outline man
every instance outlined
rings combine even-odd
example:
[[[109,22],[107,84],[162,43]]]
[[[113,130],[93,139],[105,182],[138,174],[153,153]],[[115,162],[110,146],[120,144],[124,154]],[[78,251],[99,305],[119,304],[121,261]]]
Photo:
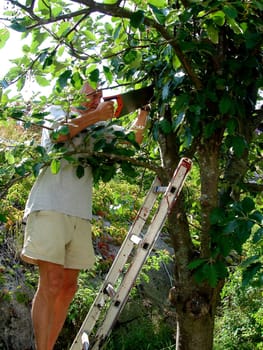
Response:
[[[77,290],[77,282],[79,271],[83,269],[89,269],[93,266],[95,259],[92,243],[90,221],[92,213],[92,175],[90,167],[86,166],[84,176],[79,179],[76,175],[76,167],[64,160],[61,164],[61,168],[57,175],[52,174],[49,167],[45,167],[39,175],[30,193],[25,210],[25,215],[27,222],[23,249],[21,255],[22,259],[30,263],[38,265],[39,271],[39,281],[38,288],[34,297],[32,307],[32,319],[37,350],[52,350],[65,321],[67,314],[68,308]],[[81,92],[88,97],[82,104],[82,108],[74,109],[78,113],[78,117],[67,121],[69,133],[65,135],[61,135],[54,141],[51,136],[52,134],[49,129],[43,128],[42,145],[48,148],[55,142],[64,142],[69,147],[81,144],[85,129],[98,122],[110,120],[114,113],[114,105],[112,101],[101,102],[101,93],[94,90],[86,83]],[[148,113],[142,109],[132,127],[135,132],[136,142],[141,143]],[[65,119],[65,114],[60,108],[52,107],[50,117],[54,119],[52,127],[60,125],[59,121]]]

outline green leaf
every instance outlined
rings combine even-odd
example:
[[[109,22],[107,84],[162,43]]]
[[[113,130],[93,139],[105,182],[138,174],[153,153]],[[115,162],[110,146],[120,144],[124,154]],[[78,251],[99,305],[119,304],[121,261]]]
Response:
[[[21,91],[25,85],[26,79],[27,78],[24,77],[20,78],[17,82],[16,86],[17,86],[18,91]]]
[[[223,26],[225,22],[225,13],[223,11],[219,10],[220,11],[213,12],[210,16],[216,25],[221,26]]]
[[[113,77],[112,73],[109,68],[110,67],[104,66],[103,67],[103,71],[106,78],[109,83],[112,83],[113,79]]]
[[[15,159],[14,155],[10,152],[5,152],[5,158],[8,163],[8,164],[13,165],[11,164],[15,164]]]
[[[103,0],[103,4],[109,5],[116,4],[118,0]]]
[[[76,170],[76,174],[79,179],[83,177],[85,172],[85,168],[83,166],[79,165],[78,165]]]
[[[238,227],[238,223],[237,220],[233,220],[231,221],[224,227],[223,232],[225,234],[233,233],[236,229]]]
[[[50,84],[50,80],[49,80],[42,76],[36,75],[35,78],[36,82],[41,86],[49,86]]]
[[[124,54],[123,59],[125,63],[125,64],[129,64],[136,60],[137,56],[137,51],[135,50],[130,50],[128,51]]]
[[[62,73],[59,77],[57,81],[57,83],[61,90],[62,90],[66,87],[68,83],[68,79],[71,78],[72,72],[71,70],[66,70],[66,71]]]
[[[139,28],[142,23],[143,25],[144,19],[144,11],[140,10],[139,10],[135,12],[131,15],[130,22],[131,26],[135,28]]]
[[[90,80],[95,83],[98,83],[99,79],[99,69],[95,68],[97,69],[92,70],[89,75]]]
[[[163,7],[167,6],[167,0],[149,0],[147,1],[149,5],[152,5],[159,8],[163,8]]]
[[[113,39],[115,40],[120,37],[119,36],[119,35],[122,28],[121,24],[120,24],[116,27],[118,28],[115,28],[113,35]]]
[[[83,85],[83,80],[79,72],[75,72],[72,76],[71,78],[71,82],[75,89],[80,90]]]
[[[168,83],[164,85],[162,89],[162,98],[163,100],[167,100],[168,99],[169,91],[169,83]]]
[[[33,171],[34,176],[36,177],[38,176],[41,169],[43,165],[42,163],[36,163],[38,164],[34,164],[32,169]]]
[[[54,159],[51,161],[50,170],[51,168],[51,173],[53,174],[57,174],[59,172],[61,165],[61,164],[60,160],[56,159]]]
[[[44,60],[43,67],[44,70],[47,67],[51,66],[53,63],[56,52],[56,50],[54,50],[49,54],[49,56],[47,51],[43,51],[43,52],[40,57],[40,61]]]
[[[237,12],[235,8],[231,6],[225,6],[223,7],[223,11],[229,18],[233,18],[233,19],[237,17]]]
[[[226,127],[229,135],[233,135],[238,126],[236,119],[229,119],[226,124]]]
[[[212,210],[210,216],[210,223],[213,224],[220,224],[224,223],[225,219],[225,210],[217,207]]]
[[[255,243],[255,244],[261,241],[262,239],[263,241],[263,229],[262,227],[260,228],[254,233],[253,238],[253,243]]]
[[[226,266],[224,262],[220,260],[219,260],[217,261],[216,261],[214,265],[217,272],[218,278],[222,279],[228,276],[228,271]]]
[[[15,166],[15,172],[20,176],[24,176],[26,172],[26,168],[24,164],[20,164],[17,166]]]
[[[233,149],[235,154],[239,157],[241,157],[243,155],[244,151],[247,147],[247,144],[245,139],[244,138],[244,137],[237,135],[238,136],[234,136],[231,138],[232,144]]]
[[[241,245],[247,241],[247,240],[250,236],[252,227],[253,227],[253,222],[249,221],[240,221],[238,226],[237,235],[238,240]],[[237,247],[236,248],[237,250]]]
[[[219,40],[219,32],[217,28],[212,24],[208,24],[210,25],[207,25],[207,34],[212,43],[217,44],[218,44]]]
[[[197,259],[195,260],[194,260],[188,264],[188,268],[191,270],[193,270],[204,264],[206,261],[206,259]]]
[[[177,117],[172,122],[172,127],[174,132],[181,126],[184,120],[185,116],[185,114],[181,112],[182,113],[179,113]]]
[[[104,166],[102,167],[100,175],[101,175],[101,178],[103,182],[107,182],[111,180],[114,176],[116,173],[116,169],[114,165],[109,165],[111,166]]]
[[[60,37],[65,36],[68,31],[69,30],[71,26],[70,22],[60,22],[59,27],[58,25],[58,30],[56,34],[56,35]]]
[[[233,31],[235,34],[240,35],[238,34],[243,34],[243,30],[236,21],[232,18],[227,18],[227,22],[229,26]]]
[[[214,264],[208,264],[204,266],[204,273],[206,276],[211,287],[215,288],[217,284],[218,280],[218,276],[216,268]]]
[[[96,42],[96,35],[90,31],[86,30],[85,33],[86,38],[90,41],[92,41]]]
[[[250,219],[255,221],[259,224],[257,225],[263,225],[263,213],[258,210],[254,211],[250,216]]]
[[[7,222],[7,218],[6,215],[5,215],[1,213],[0,214],[0,222],[5,223]]]
[[[243,286],[247,286],[251,284],[252,279],[253,279],[260,273],[262,274],[263,264],[259,261],[252,264],[243,272],[242,277],[242,284]]]
[[[153,15],[159,24],[163,25],[165,24],[166,16],[164,10],[161,10],[156,7],[156,6],[149,4],[150,9],[151,8]]]
[[[4,29],[0,29],[0,49],[2,49],[5,45],[10,36],[10,35],[9,31],[5,28]]]
[[[220,101],[219,104],[219,110],[221,114],[225,114],[229,112],[231,110],[232,106],[232,100],[228,95],[224,95]]]
[[[175,56],[174,54],[172,61],[173,66],[174,70],[176,70],[181,67],[181,62],[176,54]]]
[[[247,213],[248,213],[255,209],[255,205],[254,201],[250,198],[249,197],[245,197],[242,201],[241,203],[242,207],[242,208],[246,214]]]
[[[59,127],[51,133],[51,138],[54,140],[58,140],[59,136],[62,135],[69,135],[69,127],[67,125],[63,125]]]
[[[160,120],[159,124],[160,128],[164,134],[168,134],[172,132],[172,127],[169,121],[168,120],[163,118],[163,119]]]
[[[121,163],[121,168],[124,175],[134,178],[135,178],[136,174],[137,175],[135,170],[133,166],[130,163],[124,162]]]
[[[14,21],[10,26],[10,28],[16,31],[21,32],[25,32],[27,31],[26,27],[19,23],[20,22]]]

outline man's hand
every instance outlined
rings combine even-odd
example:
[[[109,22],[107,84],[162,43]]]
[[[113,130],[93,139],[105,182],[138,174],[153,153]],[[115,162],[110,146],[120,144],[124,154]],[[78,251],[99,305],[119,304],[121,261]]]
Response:
[[[114,112],[114,102],[112,101],[106,101],[108,102],[103,102],[99,103],[97,107],[94,111],[97,115],[98,120],[96,121],[105,121],[113,118]],[[87,111],[86,116],[88,118],[89,113]]]

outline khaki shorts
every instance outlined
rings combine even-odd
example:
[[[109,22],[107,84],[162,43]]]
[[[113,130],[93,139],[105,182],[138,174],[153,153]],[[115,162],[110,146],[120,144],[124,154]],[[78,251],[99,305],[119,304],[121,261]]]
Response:
[[[91,223],[87,220],[72,216],[50,211],[37,211],[32,213],[28,216],[25,232],[24,245],[21,254],[21,258],[25,261],[33,264],[37,264],[39,260],[46,261],[62,265],[66,268],[77,269],[88,269],[92,267],[95,261],[94,249],[93,249],[91,233]]]

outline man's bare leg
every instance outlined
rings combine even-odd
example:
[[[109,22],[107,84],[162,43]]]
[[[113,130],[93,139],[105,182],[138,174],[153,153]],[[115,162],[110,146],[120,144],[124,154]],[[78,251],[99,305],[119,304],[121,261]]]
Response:
[[[52,349],[65,320],[66,316],[66,311],[74,295],[77,288],[77,282],[78,270],[65,270],[63,266],[43,261],[39,261],[39,271],[40,275],[38,288],[33,301],[32,310],[32,318],[37,350],[52,350]],[[58,298],[62,301],[56,305]],[[71,273],[65,272],[70,271]]]
[[[63,286],[61,292],[57,297],[54,307],[54,316],[52,326],[49,333],[48,349],[53,349],[60,332],[61,331],[67,316],[68,309],[73,298],[77,290],[77,282],[79,270],[69,269],[64,269],[64,275]]]

